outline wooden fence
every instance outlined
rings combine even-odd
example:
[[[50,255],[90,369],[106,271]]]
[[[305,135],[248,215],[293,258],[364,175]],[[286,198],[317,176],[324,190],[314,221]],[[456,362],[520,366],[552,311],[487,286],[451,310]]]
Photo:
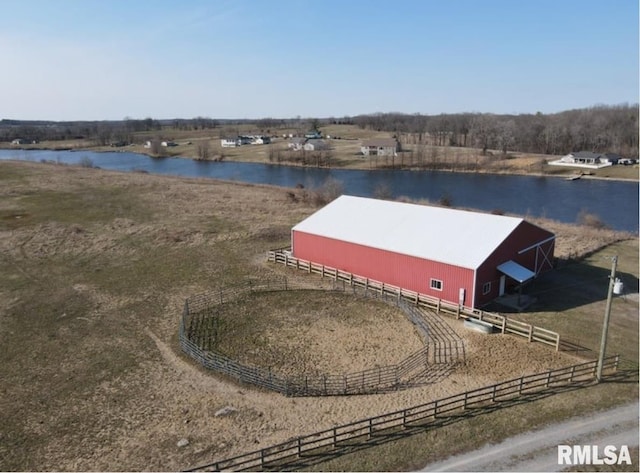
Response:
[[[459,305],[426,295],[329,267],[293,257],[288,247],[268,251],[267,256],[268,261],[283,264],[288,267],[292,267],[338,281],[342,281],[351,285],[363,288],[367,291],[375,291],[407,302],[461,319],[483,322],[489,324],[502,333],[509,333],[526,338],[530,341],[537,341],[555,347],[556,351],[560,349],[560,337],[558,333],[522,322],[510,319],[501,315],[469,307]]]
[[[408,388],[420,382],[441,376],[447,366],[453,366],[464,353],[463,347],[429,338],[428,329],[419,312],[402,300],[397,300],[398,305],[414,323],[423,337],[425,346],[397,364],[372,368],[353,373],[285,378],[265,368],[245,365],[216,351],[215,347],[217,307],[250,292],[263,291],[277,291],[295,289],[309,289],[308,286],[292,283],[285,278],[273,278],[262,280],[252,280],[243,285],[213,291],[189,297],[185,302],[179,329],[179,342],[183,351],[206,368],[222,373],[244,383],[252,384],[290,396],[318,396],[368,394]]]
[[[187,471],[197,471],[201,470],[216,471],[228,470],[233,471],[255,471],[282,466],[293,460],[312,455],[316,458],[325,455],[329,458],[336,449],[350,444],[367,442],[375,437],[412,428],[436,425],[445,418],[452,418],[468,409],[489,406],[497,402],[516,399],[521,396],[595,379],[597,360],[513,379],[408,408],[345,424],[293,439],[255,451],[210,463]],[[610,373],[618,368],[619,355],[605,358],[604,367],[605,373]]]

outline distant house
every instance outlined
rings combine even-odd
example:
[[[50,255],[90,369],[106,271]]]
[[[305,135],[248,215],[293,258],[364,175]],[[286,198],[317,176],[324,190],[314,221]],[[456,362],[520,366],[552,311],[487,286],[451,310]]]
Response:
[[[288,147],[290,150],[297,151],[304,149],[304,145],[307,141],[306,138],[296,137],[292,138],[288,144]]]
[[[303,149],[307,151],[319,151],[328,150],[329,146],[324,140],[320,139],[310,139],[303,145]]]
[[[251,144],[257,144],[255,145],[262,144],[268,144],[272,143],[270,137],[268,137],[259,135],[257,136],[253,136],[252,139]]]
[[[400,149],[398,141],[394,138],[380,138],[376,139],[364,140],[361,146],[361,151],[364,156],[397,156],[397,153]]]
[[[606,158],[603,154],[586,151],[581,151],[579,152],[571,153],[561,158],[562,162],[577,164],[587,164],[591,165],[602,164]]]
[[[594,169],[610,166],[618,161],[612,153],[609,157],[605,154],[587,151],[571,152],[558,160],[548,162],[549,165],[561,166],[576,167]]]
[[[17,138],[17,139],[12,140],[11,144],[14,145],[23,145],[35,143],[35,140],[30,140],[21,138]]]
[[[147,149],[151,148],[152,144],[152,142],[150,141],[145,141],[145,143],[143,145],[144,148]]]
[[[235,147],[240,145],[239,141],[237,137],[226,137],[221,139],[221,145],[224,149],[225,148]]]
[[[307,139],[320,139],[322,138],[322,134],[319,131],[315,130],[313,131],[307,132],[304,137]]]
[[[172,141],[162,141],[161,144],[161,146],[166,147],[173,147],[178,146],[178,144]]]
[[[254,139],[250,136],[242,135],[239,135],[237,139],[239,145],[247,145],[252,143],[252,139]]]

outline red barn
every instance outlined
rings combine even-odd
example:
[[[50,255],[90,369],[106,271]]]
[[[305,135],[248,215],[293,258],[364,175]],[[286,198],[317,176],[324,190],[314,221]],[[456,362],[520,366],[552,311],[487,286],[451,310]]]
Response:
[[[506,288],[521,284],[552,268],[555,234],[519,218],[421,205],[402,203],[343,195],[292,228],[292,253],[294,257],[342,270],[357,275],[467,306],[480,307],[505,293]]]

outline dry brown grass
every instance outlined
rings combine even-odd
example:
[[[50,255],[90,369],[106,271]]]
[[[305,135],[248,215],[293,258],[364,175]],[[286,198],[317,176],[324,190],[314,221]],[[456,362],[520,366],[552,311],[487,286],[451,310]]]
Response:
[[[465,331],[454,319],[445,322],[468,341],[468,363],[442,383],[381,395],[325,398],[289,398],[239,385],[200,369],[181,354],[177,346],[177,325],[184,299],[189,295],[242,281],[248,276],[278,273],[313,281],[313,277],[265,264],[265,250],[288,244],[290,227],[316,210],[312,203],[290,201],[284,189],[207,180],[195,180],[28,163],[0,162],[0,333],[3,341],[0,356],[0,470],[178,470],[350,421],[421,403],[506,378],[573,363],[574,357],[506,336],[485,337]],[[238,410],[227,418],[214,416],[225,405]],[[335,332],[318,328],[315,335],[332,338]],[[350,336],[367,340],[368,334],[353,330]],[[190,444],[180,449],[175,443],[186,437]]]

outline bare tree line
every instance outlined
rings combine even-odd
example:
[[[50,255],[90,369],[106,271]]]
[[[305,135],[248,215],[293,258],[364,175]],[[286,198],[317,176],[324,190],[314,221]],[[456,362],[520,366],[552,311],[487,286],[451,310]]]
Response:
[[[406,144],[423,144],[437,146],[453,146],[500,150],[504,152],[515,151],[556,155],[576,151],[610,152],[629,157],[638,157],[639,142],[638,137],[638,105],[623,104],[612,106],[604,105],[549,114],[538,113],[534,114],[504,115],[473,113],[430,115],[384,114],[364,115],[353,117],[353,122],[363,129],[392,132]]]
[[[63,122],[0,120],[0,141],[11,141],[17,138],[39,141],[52,140],[88,139],[102,146],[117,142],[132,142],[135,133],[159,131],[168,128],[184,130],[200,130],[251,123],[262,130],[273,133],[280,129],[294,129],[302,132],[333,124],[356,124],[359,128],[394,133],[404,144],[449,147],[470,147],[488,150],[514,151],[555,155],[576,151],[610,152],[633,158],[638,158],[639,143],[638,134],[639,127],[638,104],[603,105],[551,114],[535,114],[501,115],[485,113],[466,113],[431,115],[391,113],[383,113],[337,118],[263,118],[251,120],[230,120],[199,117],[188,119],[157,120],[152,118],[138,119],[126,118],[120,121],[88,121]]]

